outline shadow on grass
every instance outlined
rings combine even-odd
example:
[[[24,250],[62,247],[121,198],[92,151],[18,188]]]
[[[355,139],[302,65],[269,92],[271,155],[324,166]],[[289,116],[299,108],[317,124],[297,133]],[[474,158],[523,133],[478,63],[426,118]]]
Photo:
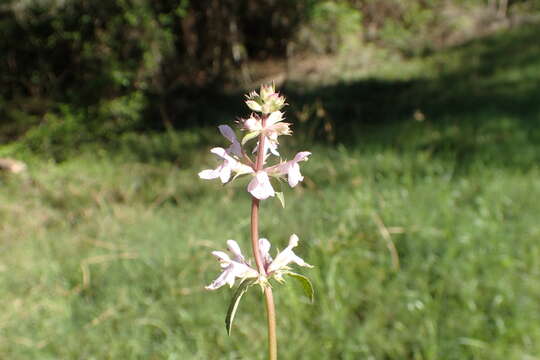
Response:
[[[297,141],[311,143],[315,141],[333,144],[340,143],[365,149],[394,149],[398,151],[427,151],[432,156],[448,157],[465,169],[468,164],[479,160],[486,164],[496,164],[524,169],[540,159],[540,151],[536,145],[540,143],[540,46],[537,40],[540,26],[528,26],[503,32],[491,37],[476,40],[441,52],[425,59],[425,73],[411,80],[399,80],[400,69],[396,69],[396,79],[371,79],[318,87],[302,92],[296,84],[288,83],[281,88],[291,105],[287,110],[287,116],[294,124]],[[195,133],[202,128],[230,122],[236,117],[249,115],[242,101],[243,94],[182,89],[166,98],[158,98],[150,102],[168,109],[167,121],[173,128]],[[192,146],[210,145],[212,136],[202,136],[191,142]],[[160,115],[156,105],[148,113],[147,118],[154,119]]]

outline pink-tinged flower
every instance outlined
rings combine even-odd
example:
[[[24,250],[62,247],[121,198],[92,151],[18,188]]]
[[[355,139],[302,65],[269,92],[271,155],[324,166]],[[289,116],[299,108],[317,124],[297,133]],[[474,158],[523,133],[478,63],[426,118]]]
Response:
[[[243,142],[253,138],[258,137],[261,133],[265,138],[265,146],[264,150],[265,158],[266,158],[269,150],[274,155],[279,157],[279,153],[277,150],[278,144],[278,136],[283,135],[291,135],[290,124],[282,122],[283,118],[283,113],[279,111],[275,111],[268,116],[263,127],[262,119],[258,115],[253,114],[247,119],[241,121],[242,128],[248,132]],[[258,149],[258,142],[253,151],[255,153]]]
[[[270,277],[272,275],[276,276],[280,273],[289,269],[288,266],[291,262],[304,267],[313,267],[295,254],[292,249],[298,245],[299,239],[296,234],[292,234],[290,238],[288,246],[282,251],[278,253],[275,259],[270,263],[266,269],[267,273]]]
[[[290,237],[288,246],[276,255],[275,259],[272,259],[269,253],[271,246],[270,242],[264,238],[259,239],[259,245],[261,256],[263,260],[265,269],[268,277],[276,276],[290,269],[288,266],[290,263],[294,263],[299,266],[312,268],[313,266],[307,263],[293,252],[293,248],[298,246],[299,239],[296,234],[292,234]]]
[[[266,136],[269,141],[276,144],[278,143],[277,138],[281,135],[291,135],[292,131],[290,129],[290,123],[286,123],[282,122],[283,118],[283,113],[279,111],[275,111],[270,114],[266,120],[265,125],[261,132]]]
[[[272,262],[272,258],[269,253],[271,246],[270,242],[265,238],[260,238],[259,241],[259,249],[266,269],[271,262]]]
[[[241,121],[242,128],[250,133],[254,133],[258,134],[262,133],[273,141],[276,141],[278,136],[283,135],[291,135],[290,123],[283,123],[283,113],[279,111],[273,111],[267,118],[265,122],[264,128],[262,124],[262,120],[257,114],[253,114],[247,119]]]
[[[225,149],[218,147],[211,149],[211,152],[222,158],[223,162],[215,169],[210,169],[202,171],[198,174],[200,178],[208,180],[211,179],[220,178],[222,183],[227,183],[230,178],[232,173],[238,175],[252,173],[255,171],[249,166],[244,164],[230,156]]]
[[[255,173],[254,177],[248,185],[248,190],[256,199],[263,200],[275,196],[275,192],[270,182],[269,176],[280,177],[287,176],[288,182],[291,187],[295,187],[298,183],[304,179],[300,172],[300,168],[298,162],[303,161],[308,161],[308,156],[312,154],[306,151],[298,153],[293,160],[288,161],[266,168]]]
[[[234,256],[234,260],[230,258],[227,253],[220,251],[213,251],[212,254],[217,257],[220,262],[220,265],[223,270],[219,277],[206,287],[205,288],[209,290],[215,290],[226,284],[228,284],[231,288],[234,284],[237,277],[242,280],[248,278],[255,278],[259,276],[259,273],[246,262],[241,252],[239,245],[233,240],[228,240],[227,242],[229,250]]]
[[[231,144],[226,150],[226,152],[230,155],[236,156],[238,157],[242,157],[242,148],[236,136],[236,135],[231,127],[227,125],[221,125],[218,127],[221,134],[231,142]]]
[[[300,172],[300,168],[297,162],[304,161],[308,161],[308,156],[312,154],[306,151],[297,153],[294,159],[289,161],[283,162],[279,164],[266,169],[265,170],[269,175],[276,176],[282,176],[287,175],[288,182],[291,187],[295,187],[298,183],[304,179]]]
[[[264,171],[258,171],[248,185],[247,189],[256,199],[262,200],[275,196],[275,193],[267,173]]]
[[[288,247],[277,254],[276,258],[273,260],[269,253],[271,246],[270,242],[264,238],[259,238],[259,248],[263,263],[264,268],[266,272],[266,277],[260,275],[258,271],[249,264],[245,259],[237,242],[233,240],[227,240],[228,249],[233,256],[233,259],[226,253],[222,251],[214,251],[211,253],[219,259],[222,272],[218,278],[205,288],[209,290],[215,290],[226,284],[232,287],[237,278],[243,280],[247,278],[259,278],[259,282],[265,283],[267,278],[273,277],[282,282],[282,276],[287,273],[290,269],[288,265],[292,263],[305,267],[313,267],[295,254],[292,249],[298,245],[299,240],[297,235],[293,234],[290,238]]]
[[[249,118],[245,119],[241,119],[239,122],[242,127],[242,129],[247,131],[250,132],[255,132],[259,133],[262,129],[262,122],[259,116],[255,114],[252,113]]]

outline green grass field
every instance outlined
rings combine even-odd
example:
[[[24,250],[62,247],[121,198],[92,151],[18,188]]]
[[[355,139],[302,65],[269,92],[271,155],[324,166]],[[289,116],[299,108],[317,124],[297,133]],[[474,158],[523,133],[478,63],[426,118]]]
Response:
[[[297,138],[283,140],[288,152],[311,149],[313,156],[303,168],[306,179],[302,187],[287,191],[285,210],[274,200],[263,203],[261,233],[283,249],[291,233],[297,233],[301,240],[297,253],[316,268],[299,270],[313,280],[317,294],[312,306],[293,284],[276,287],[280,355],[282,359],[441,359],[540,360],[540,62],[539,27],[527,27],[472,42],[422,59],[384,67],[367,77],[296,91],[288,88],[291,120],[296,121]],[[197,179],[197,172],[214,164],[208,151],[213,141],[222,142],[214,128],[157,134],[151,132],[115,146],[94,144],[58,164],[47,160],[47,154],[22,153],[31,170],[23,176],[2,176],[0,192],[1,241],[0,264],[0,359],[264,359],[266,346],[265,315],[260,291],[249,292],[242,301],[231,338],[225,333],[224,316],[231,292],[227,287],[211,293],[203,289],[218,275],[219,267],[209,251],[224,248],[226,239],[237,239],[246,250],[249,236],[249,201],[243,181],[225,187]],[[302,105],[312,120],[300,122]],[[22,149],[22,145],[10,144],[3,153]],[[388,241],[396,247],[398,258],[393,260]],[[325,115],[310,109],[322,106]]]

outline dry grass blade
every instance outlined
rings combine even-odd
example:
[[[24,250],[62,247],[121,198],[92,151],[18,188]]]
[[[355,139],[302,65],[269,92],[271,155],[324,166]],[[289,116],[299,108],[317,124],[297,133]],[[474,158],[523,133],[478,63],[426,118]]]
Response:
[[[391,236],[390,232],[378,214],[374,212],[372,216],[374,221],[378,228],[379,232],[385,241],[388,249],[391,255],[392,265],[395,270],[399,270],[400,266],[399,256],[396,248]],[[394,230],[396,229],[392,228]]]

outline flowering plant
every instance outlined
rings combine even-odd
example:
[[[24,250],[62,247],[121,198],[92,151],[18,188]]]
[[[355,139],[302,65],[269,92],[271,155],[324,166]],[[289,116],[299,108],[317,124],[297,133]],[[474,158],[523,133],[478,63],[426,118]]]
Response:
[[[216,168],[201,171],[198,176],[203,179],[219,179],[224,185],[242,176],[251,176],[246,190],[252,195],[251,218],[251,244],[255,264],[244,257],[237,242],[233,240],[227,240],[228,249],[232,257],[224,251],[212,251],[221,264],[222,272],[206,289],[215,290],[226,284],[233,287],[237,278],[241,281],[234,293],[226,317],[226,328],[229,335],[239,302],[244,293],[253,285],[258,284],[264,292],[267,312],[269,349],[269,359],[273,360],[277,359],[277,344],[274,302],[270,278],[282,283],[286,274],[300,282],[307,295],[313,300],[313,288],[310,281],[304,276],[291,271],[290,263],[305,267],[312,267],[292,251],[298,245],[299,239],[296,234],[291,235],[288,246],[273,259],[270,254],[271,243],[265,238],[259,238],[258,230],[260,201],[276,196],[284,206],[283,193],[275,191],[270,180],[287,181],[292,188],[304,179],[300,171],[300,162],[307,161],[311,153],[307,151],[298,152],[292,160],[286,161],[279,158],[273,165],[266,165],[273,157],[280,157],[278,137],[282,135],[291,135],[290,123],[284,122],[284,113],[280,110],[286,105],[285,98],[275,91],[275,85],[262,85],[259,93],[254,91],[246,96],[246,105],[254,112],[246,119],[240,119],[237,123],[241,131],[246,132],[240,142],[234,130],[229,125],[219,125],[219,131],[231,144],[226,148],[216,147],[209,150],[219,158],[220,163]],[[251,151],[246,150],[250,140],[258,139]]]

